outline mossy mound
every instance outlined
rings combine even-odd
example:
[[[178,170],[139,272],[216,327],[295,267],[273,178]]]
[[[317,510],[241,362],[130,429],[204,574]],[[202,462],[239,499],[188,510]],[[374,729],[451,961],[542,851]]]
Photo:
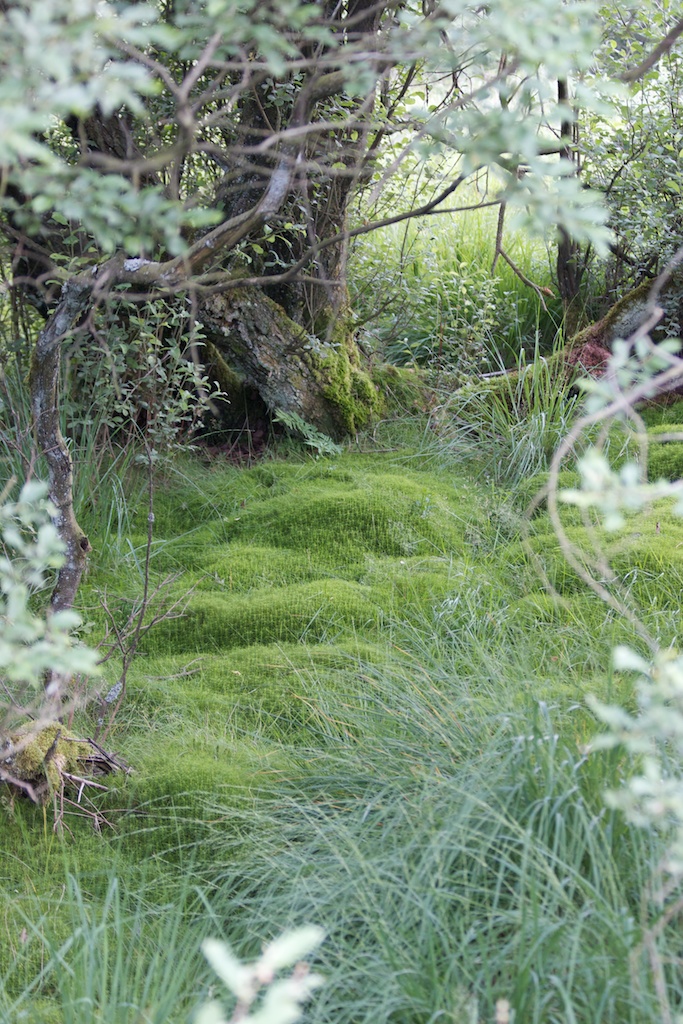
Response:
[[[253,737],[222,735],[222,717],[218,714],[204,729],[194,728],[191,732],[181,725],[180,731],[164,730],[164,743],[150,743],[149,733],[141,729],[129,737],[127,755],[136,763],[136,771],[107,796],[107,804],[115,808],[126,807],[125,812],[116,814],[117,841],[129,855],[150,856],[164,860],[191,862],[200,858],[201,843],[216,828],[225,839],[230,833],[238,837],[242,829],[240,808],[252,805],[255,799],[272,791],[280,779],[296,775],[300,770],[280,746]],[[232,813],[216,819],[211,806],[216,799],[229,804]]]
[[[442,600],[452,590],[454,583],[453,558],[446,556],[414,556],[405,558],[369,558],[360,579],[362,583],[371,586],[378,600],[382,599],[384,609],[395,614],[416,606],[427,607]]]
[[[204,552],[204,557],[198,560],[198,568],[206,574],[199,582],[199,590],[210,590],[220,593],[246,593],[263,588],[277,588],[329,577],[329,569],[315,559],[311,551],[302,552],[265,546],[233,543],[214,546]]]
[[[678,425],[683,423],[683,400],[669,395],[661,398],[657,401],[639,407],[638,412],[648,428],[666,426],[670,430],[672,425]]]
[[[585,584],[578,573],[570,565],[563,556],[554,533],[548,531],[530,537],[526,542],[518,541],[510,544],[506,550],[505,555],[511,589],[519,591],[522,596],[537,590],[540,579],[563,597],[580,593],[584,590]]]
[[[356,561],[363,552],[398,557],[416,554],[433,554],[453,549],[462,543],[462,532],[451,509],[442,496],[402,477],[377,475],[372,486],[361,489],[337,488],[330,484],[323,493],[299,492],[262,502],[235,519],[229,527],[233,539],[280,547],[309,551],[331,564],[350,557]]]
[[[674,481],[683,478],[683,441],[678,440],[660,442],[656,439],[663,434],[680,434],[683,438],[683,425],[679,422],[667,422],[648,428],[648,434],[651,442],[648,448],[648,477],[651,482],[660,479]]]
[[[435,399],[434,389],[426,382],[424,371],[414,368],[406,368],[385,364],[380,364],[372,368],[372,380],[384,397],[386,407],[385,411],[387,416],[398,416],[402,418],[426,412]]]
[[[348,630],[374,631],[379,619],[379,612],[368,587],[341,580],[324,580],[282,588],[278,590],[226,597],[203,593],[191,597],[183,617],[163,621],[144,639],[143,648],[147,653],[216,651],[255,644],[267,644],[279,641],[304,641],[318,643],[326,639],[332,640]]]
[[[31,1005],[19,1010],[15,1019],[15,1024],[64,1024],[64,1014],[62,1009],[52,1000],[40,998],[37,1000],[33,1000]]]
[[[221,722],[224,735],[235,740],[246,735],[309,742],[315,696],[322,687],[345,690],[350,678],[358,673],[365,662],[380,662],[386,654],[382,646],[351,639],[333,644],[305,644],[287,643],[244,647],[196,659],[178,655],[150,658],[139,662],[129,686],[129,728],[136,729],[136,722],[145,722],[145,728],[178,728],[183,721],[202,731],[207,722]]]
[[[636,537],[628,544],[611,552],[610,562],[623,589],[643,611],[680,610],[683,587],[683,549],[679,546],[683,540],[675,540],[675,534],[668,533],[664,536],[654,535]]]
[[[274,773],[291,770],[291,760],[278,761],[278,744],[300,752],[343,719],[345,703],[361,700],[368,674],[381,678],[397,651],[418,652],[436,636],[456,675],[480,657],[482,666],[471,692],[481,692],[495,673],[487,664],[534,639],[552,660],[543,687],[551,693],[553,666],[568,663],[596,670],[612,642],[629,641],[629,628],[622,630],[565,559],[542,506],[529,523],[520,512],[543,480],[537,477],[513,496],[432,470],[417,460],[400,464],[376,454],[353,453],[327,460],[262,464],[251,470],[191,470],[159,490],[152,565],[155,581],[168,570],[185,571],[171,589],[176,597],[194,587],[185,616],[160,622],[143,638],[142,655],[130,674],[128,696],[116,725],[127,737],[123,751],[138,772],[119,787],[113,799],[136,809],[127,825],[146,849],[172,846],[171,832],[160,832],[166,811],[180,818],[183,845],[192,845],[192,820],[208,825],[203,809],[210,794],[222,786],[237,794],[259,786],[257,760],[279,762]],[[619,535],[599,535],[615,571],[606,584],[644,603],[646,614],[664,619],[674,611],[680,576],[677,544],[683,544],[683,526],[673,529],[669,507],[631,518]],[[139,550],[120,566],[117,589],[139,592]],[[589,553],[592,542],[575,508],[562,512],[571,539]],[[557,602],[539,577],[538,562],[564,603]],[[566,474],[560,485],[575,486],[576,474]],[[529,530],[529,547],[520,541],[523,530]],[[143,502],[135,518],[147,515]],[[521,699],[532,699],[534,686]],[[86,582],[98,582],[97,571]]]
[[[514,492],[515,505],[521,510],[526,513],[533,503],[534,514],[547,509],[547,497],[544,493],[549,480],[549,473],[545,472],[536,474],[519,483]],[[571,470],[563,470],[558,475],[558,490],[576,488],[580,486],[580,477],[577,471]],[[567,506],[562,511],[567,512]]]

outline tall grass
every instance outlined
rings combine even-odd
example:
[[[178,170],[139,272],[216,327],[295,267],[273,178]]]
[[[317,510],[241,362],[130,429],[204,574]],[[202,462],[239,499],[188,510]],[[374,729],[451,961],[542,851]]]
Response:
[[[404,667],[361,696],[354,691],[335,714],[336,740],[332,736],[329,701],[325,706],[326,746],[307,752],[311,768],[289,794],[263,809],[270,820],[249,860],[236,863],[235,849],[215,830],[215,860],[227,864],[222,884],[230,899],[233,939],[249,952],[252,936],[313,919],[329,932],[322,963],[330,981],[312,1013],[315,1022],[406,1021],[493,1021],[498,1000],[508,1000],[518,1021],[656,1022],[654,994],[645,976],[638,988],[631,969],[638,959],[640,894],[658,852],[650,840],[603,809],[601,786],[616,779],[621,767],[614,758],[581,754],[572,735],[571,718],[533,707],[523,713],[480,714],[476,700],[464,699],[455,677],[447,693],[432,687],[423,675],[411,679]],[[664,941],[669,953],[677,946],[673,928]],[[500,704],[511,682],[501,679]]]
[[[536,345],[528,362],[525,349],[519,353],[513,372],[501,372],[488,380],[466,385],[447,397],[434,413],[432,434],[426,435],[419,455],[443,466],[467,466],[478,478],[489,480],[495,484],[514,488],[548,467],[551,457],[580,411],[580,400],[573,387],[574,382],[561,357],[561,349],[557,348],[547,358]]]
[[[385,358],[400,365],[436,365],[463,370],[494,368],[498,357],[507,365],[515,362],[521,348],[538,341],[542,351],[550,350],[562,320],[561,302],[556,298],[546,297],[546,311],[537,293],[522,282],[506,262],[500,260],[491,274],[495,246],[497,209],[485,208],[455,215],[445,215],[388,227],[356,240],[350,259],[349,274],[353,305],[370,345]],[[544,245],[520,233],[506,233],[505,247],[523,273],[541,287],[551,286],[550,258]]]
[[[99,505],[107,522],[112,505],[121,509],[124,500],[121,485],[132,465],[136,454],[133,445],[123,448],[113,444],[102,444],[99,426],[97,401],[93,400],[91,409],[81,415],[87,423],[87,429],[79,429],[74,440],[68,404],[62,406],[60,427],[70,447],[74,469],[74,506],[77,516],[87,518]],[[6,479],[13,477],[23,481],[30,473],[46,479],[46,467],[36,448],[33,430],[33,420],[28,383],[22,376],[17,364],[10,362],[0,377],[0,475]]]
[[[60,898],[50,907],[36,897],[24,899],[13,916],[22,933],[13,962],[0,965],[0,1024],[98,1024],[130,1024],[137,1020],[146,1024],[187,1024],[206,985],[207,970],[198,950],[202,937],[219,932],[220,927],[192,887],[191,878],[181,879],[170,902],[158,904],[146,897],[145,887],[129,892],[125,882],[103,869],[99,878],[67,876]],[[102,891],[95,899],[88,890],[93,884]]]

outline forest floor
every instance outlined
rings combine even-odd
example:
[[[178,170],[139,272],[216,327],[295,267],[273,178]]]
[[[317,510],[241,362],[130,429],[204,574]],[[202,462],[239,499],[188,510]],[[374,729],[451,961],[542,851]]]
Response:
[[[159,471],[154,482],[150,583],[159,589],[146,617],[162,616],[141,638],[116,717],[108,723],[105,744],[133,768],[129,775],[111,776],[94,818],[68,812],[61,835],[52,829],[52,810],[4,800],[0,838],[0,1023],[5,1024],[159,1024],[187,1022],[211,983],[198,947],[203,934],[225,935],[242,955],[253,955],[264,939],[299,922],[321,923],[328,935],[320,961],[328,982],[309,1013],[315,1021],[493,1021],[500,1000],[509,1001],[518,1021],[656,1021],[656,1000],[644,966],[634,987],[642,898],[658,840],[629,826],[604,806],[603,791],[630,770],[618,753],[588,751],[597,727],[586,696],[633,705],[633,679],[610,668],[615,643],[638,643],[631,626],[592,594],[563,558],[546,510],[524,514],[535,481],[515,492],[498,489],[421,449],[419,439],[388,436],[370,451],[351,448],[338,456],[273,458],[245,470],[197,455]],[[120,634],[143,589],[149,505],[144,481],[131,479],[115,508],[92,510],[94,552],[80,603],[91,643],[116,622]],[[683,523],[663,504],[630,518],[626,528],[605,543],[618,584],[665,646],[676,640],[683,578]],[[91,736],[104,706],[96,698],[73,725]],[[103,696],[120,675],[121,659],[114,653],[95,689]],[[591,541],[576,512],[566,511],[566,528],[577,543]]]

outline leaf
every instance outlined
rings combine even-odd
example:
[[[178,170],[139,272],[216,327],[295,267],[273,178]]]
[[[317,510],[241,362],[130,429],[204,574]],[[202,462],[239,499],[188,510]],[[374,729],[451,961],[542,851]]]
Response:
[[[225,942],[207,937],[202,943],[201,948],[203,953],[213,970],[238,1000],[248,1002],[253,994],[253,976],[251,971],[240,963]]]
[[[266,947],[258,963],[274,973],[284,967],[292,966],[315,950],[324,941],[325,933],[323,929],[317,926],[309,925],[281,935]]]

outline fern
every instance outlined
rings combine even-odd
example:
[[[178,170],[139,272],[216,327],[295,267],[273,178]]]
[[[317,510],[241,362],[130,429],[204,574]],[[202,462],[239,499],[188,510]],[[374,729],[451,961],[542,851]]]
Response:
[[[306,421],[296,413],[283,410],[277,410],[273,418],[274,421],[284,426],[288,434],[298,439],[315,450],[317,455],[337,455],[342,453],[342,447],[325,434]]]

